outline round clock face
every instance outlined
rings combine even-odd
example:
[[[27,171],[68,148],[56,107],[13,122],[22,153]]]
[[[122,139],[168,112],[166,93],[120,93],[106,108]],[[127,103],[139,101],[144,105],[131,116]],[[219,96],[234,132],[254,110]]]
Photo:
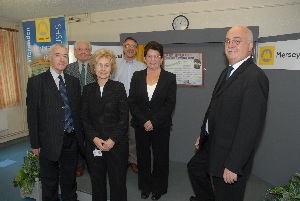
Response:
[[[175,17],[172,24],[174,30],[183,30],[187,29],[189,25],[189,21],[188,20],[185,16],[181,15],[180,15],[176,17]]]

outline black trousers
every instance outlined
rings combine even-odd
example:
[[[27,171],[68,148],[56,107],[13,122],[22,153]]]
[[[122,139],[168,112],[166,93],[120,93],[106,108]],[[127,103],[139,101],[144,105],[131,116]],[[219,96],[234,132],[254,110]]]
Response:
[[[208,173],[207,153],[205,147],[201,147],[195,154],[188,163],[187,165],[189,177],[195,194],[196,198],[202,201],[207,201],[214,200],[214,194],[210,176]]]
[[[243,201],[245,189],[247,178],[247,176],[238,176],[237,182],[233,184],[229,184],[225,183],[223,177],[212,177],[213,182],[208,172],[207,143],[205,143],[195,154],[187,164],[188,171],[192,187],[197,198],[202,201],[213,201],[211,200],[220,201]]]
[[[77,201],[77,196],[76,192],[77,188],[76,178],[77,156],[77,139],[74,133],[73,135],[65,135],[63,141],[63,145],[60,157],[58,161],[51,161],[46,158],[40,156],[39,160],[40,168],[40,173],[42,185],[42,201],[59,201],[58,194],[58,187],[60,182],[61,192],[61,197],[63,201]],[[41,148],[41,153],[43,150]]]
[[[169,165],[169,145],[170,131],[170,127],[165,128],[159,128],[152,131],[148,132],[143,129],[139,128],[135,128],[136,143],[137,151],[137,161],[139,166],[138,177],[138,186],[141,191],[146,192],[151,192],[157,194],[166,194],[168,187]],[[151,168],[151,149],[152,147],[153,161],[153,168]]]
[[[127,201],[126,177],[128,158],[128,142],[123,142],[119,144],[115,144],[111,150],[107,152],[102,152],[102,156],[98,156],[94,157],[93,152],[97,146],[86,142],[86,151],[87,163],[90,174],[92,186],[92,201],[107,201],[107,181],[106,179],[108,174],[109,183],[110,187],[110,201]]]

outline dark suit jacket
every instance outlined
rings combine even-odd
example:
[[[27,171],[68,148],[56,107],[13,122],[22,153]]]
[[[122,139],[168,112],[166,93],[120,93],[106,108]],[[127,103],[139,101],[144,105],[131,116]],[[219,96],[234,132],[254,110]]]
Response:
[[[60,93],[50,72],[50,70],[33,77],[29,78],[27,88],[27,116],[31,147],[34,149],[41,148],[41,156],[53,161],[58,161],[62,149],[64,134],[64,103],[61,97]],[[80,84],[78,79],[65,73],[64,76],[67,89],[68,98],[71,109],[75,132],[79,142],[82,142],[82,126],[80,117],[81,97],[81,93]]]
[[[144,129],[144,124],[149,120],[150,120],[154,128],[168,127],[172,126],[172,120],[171,116],[175,107],[176,101],[176,92],[177,88],[176,81],[176,75],[173,74],[162,69],[160,75],[156,88],[152,97],[151,101],[149,101],[147,90],[147,85],[146,81],[147,69],[135,72],[133,75],[131,82],[129,94],[129,105],[132,116],[131,125],[134,127],[139,127]]]
[[[64,72],[75,77],[80,79],[79,65],[77,60],[76,62],[75,62],[68,64]],[[92,83],[96,81],[96,76],[92,74],[90,68],[89,63],[87,67],[86,80],[86,84],[88,84]]]
[[[233,73],[227,81],[224,81],[228,67],[224,69],[218,80],[213,93],[208,113],[209,139],[209,169],[212,176],[223,177],[224,167],[239,175],[248,174],[250,170],[253,157],[254,146],[258,138],[262,131],[266,115],[269,86],[268,79],[263,71],[249,58]]]
[[[88,85],[84,86],[82,97],[82,120],[86,139],[88,143],[93,144],[93,140],[96,136],[104,140],[111,138],[115,143],[128,142],[127,132],[128,126],[128,116],[129,112],[126,92],[123,84],[117,81],[108,80],[104,87],[103,93],[101,98],[100,88],[97,82],[92,83]]]

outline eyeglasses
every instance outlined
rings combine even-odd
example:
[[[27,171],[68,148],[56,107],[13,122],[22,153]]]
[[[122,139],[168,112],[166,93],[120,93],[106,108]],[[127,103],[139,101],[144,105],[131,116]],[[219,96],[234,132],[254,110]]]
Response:
[[[91,50],[87,48],[78,48],[75,50],[77,50],[81,52],[82,51],[87,52]]]
[[[146,55],[146,58],[151,59],[152,58],[156,60],[161,58],[161,56],[159,55]]]
[[[238,39],[232,39],[234,40],[226,39],[224,45],[228,45],[233,44],[238,46],[242,41]]]
[[[134,45],[131,45],[127,44],[123,46],[125,47],[123,48],[127,48],[126,49],[130,47],[131,48],[136,48],[138,46]]]
[[[104,64],[104,65],[101,63],[96,63],[95,66],[99,68],[107,68],[111,67],[111,64]]]

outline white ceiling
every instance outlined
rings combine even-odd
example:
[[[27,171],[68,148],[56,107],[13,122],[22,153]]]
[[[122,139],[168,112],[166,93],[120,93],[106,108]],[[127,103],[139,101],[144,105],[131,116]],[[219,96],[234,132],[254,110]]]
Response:
[[[168,4],[190,2],[207,1],[209,0],[0,0],[0,19],[4,19],[12,21],[20,22],[23,20],[33,19],[47,17],[59,16],[63,15],[67,17],[68,16],[79,15],[89,13],[107,11],[129,8],[146,6],[155,5]]]

